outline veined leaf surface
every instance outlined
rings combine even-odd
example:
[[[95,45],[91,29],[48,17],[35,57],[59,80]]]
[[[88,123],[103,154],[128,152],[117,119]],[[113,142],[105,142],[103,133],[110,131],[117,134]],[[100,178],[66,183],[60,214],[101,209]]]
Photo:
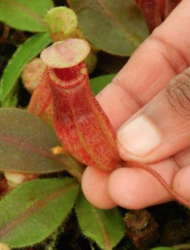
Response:
[[[56,230],[66,218],[73,207],[78,191],[78,185],[74,179],[65,178],[63,179],[40,179],[27,182],[14,190],[4,198],[0,202],[0,241],[6,244],[11,248],[18,248],[30,246],[38,243],[44,240]]]
[[[60,145],[53,128],[49,125],[34,116],[26,111],[18,109],[10,108],[2,108],[0,111],[0,170],[5,171],[11,171],[33,173],[47,173],[56,172],[68,169],[71,164],[72,164],[73,169],[77,164],[74,159],[67,157],[63,155],[59,156],[54,155],[51,151],[52,148]]]
[[[78,17],[79,22],[79,26],[86,36],[88,40],[98,48],[111,54],[119,55],[124,56],[130,56],[134,51],[142,42],[148,35],[148,29],[146,23],[142,14],[140,10],[134,0],[121,0],[116,2],[115,0],[68,0],[71,7],[76,13]]]
[[[82,193],[81,193],[78,199],[77,198],[76,208],[76,212],[79,224],[81,228],[83,234],[91,239],[96,242],[97,245],[102,249],[106,250],[110,250],[117,245],[124,235],[125,234],[124,227],[124,223],[118,209],[117,208],[109,210],[104,210],[98,209],[92,206],[85,198]]]

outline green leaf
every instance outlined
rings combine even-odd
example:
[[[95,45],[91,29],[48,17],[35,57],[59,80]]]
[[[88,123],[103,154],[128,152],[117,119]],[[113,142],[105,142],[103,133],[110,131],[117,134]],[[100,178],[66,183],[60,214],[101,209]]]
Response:
[[[27,40],[24,44],[19,47],[8,64],[5,70],[4,70],[0,84],[0,101],[2,105],[2,106],[6,106],[9,101],[4,99],[11,99],[11,96],[15,89],[17,84],[17,80],[20,75],[20,74],[27,62],[34,58],[36,56],[51,42],[50,39],[49,35],[46,33],[41,33],[43,34],[39,34],[35,35]]]
[[[79,26],[86,36],[88,40],[100,49],[109,53],[112,54],[124,56],[130,56],[134,51],[142,42],[148,35],[148,29],[145,21],[140,10],[134,0],[122,0],[115,2],[115,0],[69,0],[71,6],[77,14],[79,22]]]
[[[26,111],[21,110],[12,108],[2,108],[0,111],[0,170],[5,171],[12,171],[32,173],[47,173],[56,172],[68,169],[72,166],[72,168],[75,168],[76,162],[73,158],[66,157],[63,155],[59,156],[55,156],[50,150],[54,147],[60,145],[53,128],[49,125],[34,116]]]
[[[95,95],[96,95],[106,86],[111,82],[115,75],[116,74],[107,74],[109,75],[105,75],[97,77],[90,79],[91,88],[94,94]]]
[[[96,242],[97,245],[102,249],[106,250],[110,250],[117,245],[124,235],[125,234],[124,225],[123,221],[118,209],[104,210],[98,209],[92,206],[85,198],[82,193],[81,193],[78,200],[77,198],[76,208],[76,212],[79,224],[81,228],[83,234]]]
[[[1,0],[0,3],[0,20],[10,26],[17,29],[29,31],[34,32],[41,32],[46,31],[46,28],[45,23],[43,19],[49,9],[54,7],[53,2],[52,0],[34,0],[30,1],[22,0]]]
[[[18,96],[17,94],[18,86],[15,86],[15,90],[14,88],[13,91],[11,91],[8,97],[9,98],[5,98],[1,106],[2,107],[16,107],[18,103]]]
[[[6,244],[11,248],[18,248],[30,246],[41,242],[54,232],[64,221],[73,207],[78,191],[78,185],[73,179],[65,178],[63,179],[40,179],[27,182],[21,185],[0,201],[0,241]]]

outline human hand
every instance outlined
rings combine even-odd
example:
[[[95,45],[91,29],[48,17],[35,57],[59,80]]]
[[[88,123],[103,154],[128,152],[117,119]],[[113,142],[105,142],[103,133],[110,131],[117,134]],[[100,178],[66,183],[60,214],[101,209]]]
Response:
[[[190,171],[190,140],[189,136],[190,126],[190,68],[188,68],[190,63],[190,36],[189,29],[190,17],[189,13],[190,5],[190,0],[183,0],[162,25],[157,28],[152,34],[137,50],[128,62],[115,78],[97,97],[98,100],[105,111],[117,133],[117,143],[119,153],[122,159],[126,161],[133,160],[146,163],[152,168],[157,171],[176,192],[185,199],[189,200],[190,194],[190,187],[189,183]],[[89,167],[88,166],[84,173],[82,181],[82,188],[86,197],[94,206],[105,209],[111,208],[117,205],[130,209],[139,209],[168,201],[172,199],[170,195],[153,176],[141,169],[123,167],[109,173]]]

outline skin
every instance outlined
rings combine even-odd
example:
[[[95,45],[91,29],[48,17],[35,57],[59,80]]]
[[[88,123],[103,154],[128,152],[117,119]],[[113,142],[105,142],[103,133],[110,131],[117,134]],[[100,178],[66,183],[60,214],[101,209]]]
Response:
[[[126,161],[133,160],[146,163],[152,168],[156,170],[177,193],[184,198],[189,200],[190,194],[189,175],[190,177],[190,142],[189,138],[190,118],[190,95],[189,91],[190,85],[190,69],[186,70],[189,66],[190,62],[190,55],[189,51],[190,43],[190,34],[189,29],[190,17],[189,13],[190,5],[190,0],[183,0],[168,17],[163,24],[158,27],[154,31],[136,51],[125,66],[117,75],[113,81],[97,96],[98,100],[111,122],[117,134],[117,145],[119,153],[122,159]],[[93,205],[99,208],[106,209],[112,208],[118,205],[130,209],[139,209],[158,204],[170,201],[172,198],[164,188],[158,183],[156,179],[146,172],[141,169],[133,168],[121,168],[109,173],[98,170],[88,166],[84,173],[82,181],[82,188],[85,196]],[[138,118],[139,116],[148,121],[156,132],[159,139],[156,143],[156,146],[148,153],[143,155],[139,155],[139,150],[134,143],[132,151],[124,149],[130,147],[126,144],[119,143],[123,138],[121,133],[122,127]]]

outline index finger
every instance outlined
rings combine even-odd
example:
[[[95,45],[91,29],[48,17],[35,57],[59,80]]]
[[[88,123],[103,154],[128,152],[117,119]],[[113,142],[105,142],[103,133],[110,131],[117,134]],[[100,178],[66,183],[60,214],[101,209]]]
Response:
[[[111,83],[102,91],[98,94],[97,98],[99,102],[109,118],[115,130],[116,130],[131,116],[160,92],[171,79],[189,66],[190,60],[189,48],[190,42],[190,33],[186,31],[189,29],[190,17],[189,13],[190,5],[190,0],[183,0],[178,6],[170,15],[163,24],[156,29],[149,38],[147,38],[143,44],[139,47],[121,71],[117,75]]]

